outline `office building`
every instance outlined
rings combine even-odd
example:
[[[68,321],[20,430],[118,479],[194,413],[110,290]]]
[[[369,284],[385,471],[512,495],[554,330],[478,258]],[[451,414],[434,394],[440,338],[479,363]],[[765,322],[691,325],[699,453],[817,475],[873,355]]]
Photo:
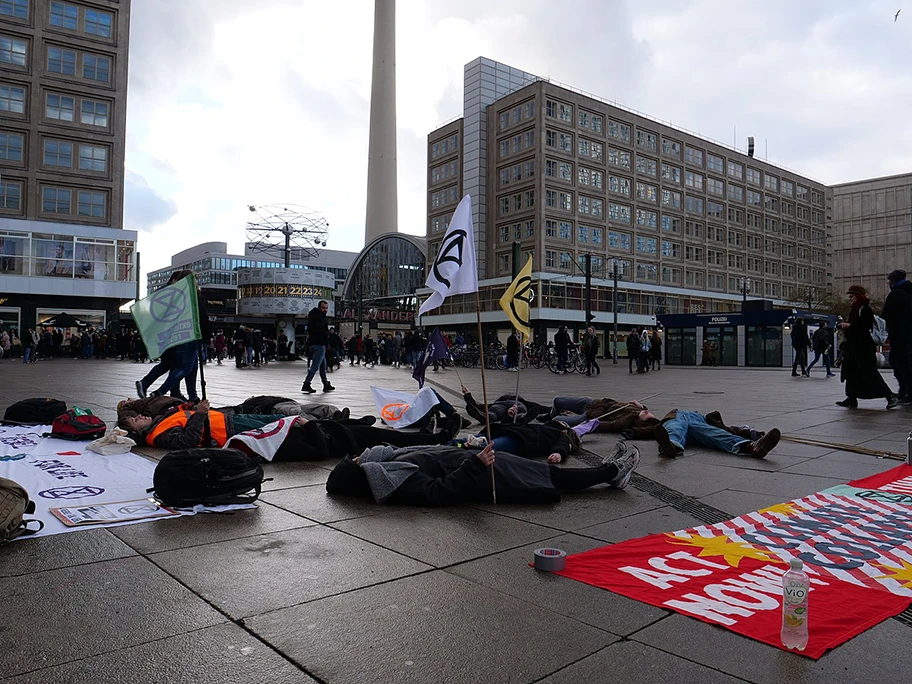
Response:
[[[120,305],[136,297],[137,279],[135,266],[136,232],[123,229],[124,159],[130,13],[130,0],[1,0],[0,5],[0,321],[4,326],[24,330],[65,311],[99,327],[115,319]]]

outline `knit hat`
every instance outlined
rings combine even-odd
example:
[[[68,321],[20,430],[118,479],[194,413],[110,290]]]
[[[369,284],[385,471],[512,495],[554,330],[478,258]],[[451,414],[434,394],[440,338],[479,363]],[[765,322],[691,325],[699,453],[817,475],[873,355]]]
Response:
[[[847,293],[848,294],[864,297],[868,296],[867,295],[866,289],[859,285],[853,285],[848,288]]]
[[[887,277],[887,278],[890,283],[894,283],[907,279],[907,272],[901,269],[896,269],[891,272]]]

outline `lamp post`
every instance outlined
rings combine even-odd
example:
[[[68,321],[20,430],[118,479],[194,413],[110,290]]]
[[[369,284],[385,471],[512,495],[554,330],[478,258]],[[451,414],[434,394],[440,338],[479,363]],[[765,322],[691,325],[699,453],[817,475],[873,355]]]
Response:
[[[612,270],[613,279],[612,302],[613,324],[613,364],[618,364],[618,325],[617,302],[618,278],[618,260],[612,257],[609,262]]]
[[[747,304],[747,295],[751,288],[751,281],[747,278],[740,278],[740,291],[743,297],[743,305]],[[744,305],[742,308],[742,311],[744,309]]]

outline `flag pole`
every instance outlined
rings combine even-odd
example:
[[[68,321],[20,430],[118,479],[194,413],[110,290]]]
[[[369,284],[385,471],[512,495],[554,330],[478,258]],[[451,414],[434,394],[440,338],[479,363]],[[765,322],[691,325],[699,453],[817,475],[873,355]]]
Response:
[[[198,340],[198,359],[200,382],[202,399],[207,400],[206,389],[206,382],[204,372],[203,352],[204,352],[202,340]]]
[[[480,298],[477,288],[475,294],[477,328],[479,340],[479,351],[481,364],[481,373],[485,419],[486,433],[488,444],[492,443],[489,411],[486,384],[485,363],[483,337],[480,313]],[[494,464],[492,463],[490,467],[490,472],[492,492],[492,500],[495,505],[497,503],[495,477],[494,472]]]
[[[600,416],[594,419],[596,420],[600,420],[606,417],[624,409],[630,407],[634,405],[632,402],[628,402]],[[662,393],[656,393],[635,401],[642,402],[648,399],[653,398],[660,395]]]
[[[518,415],[519,391],[522,359],[524,350],[524,335],[520,330],[520,347],[519,360],[517,368],[517,376],[516,389],[514,397],[514,406],[515,408],[513,418],[514,425],[517,423]]]

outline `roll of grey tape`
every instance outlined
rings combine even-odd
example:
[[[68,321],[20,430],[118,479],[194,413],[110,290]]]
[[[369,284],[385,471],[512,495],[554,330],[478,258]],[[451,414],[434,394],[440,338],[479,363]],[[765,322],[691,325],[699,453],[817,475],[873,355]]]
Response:
[[[550,548],[542,548],[534,550],[534,567],[539,570],[552,572],[564,570],[566,566],[566,552],[558,549]]]

